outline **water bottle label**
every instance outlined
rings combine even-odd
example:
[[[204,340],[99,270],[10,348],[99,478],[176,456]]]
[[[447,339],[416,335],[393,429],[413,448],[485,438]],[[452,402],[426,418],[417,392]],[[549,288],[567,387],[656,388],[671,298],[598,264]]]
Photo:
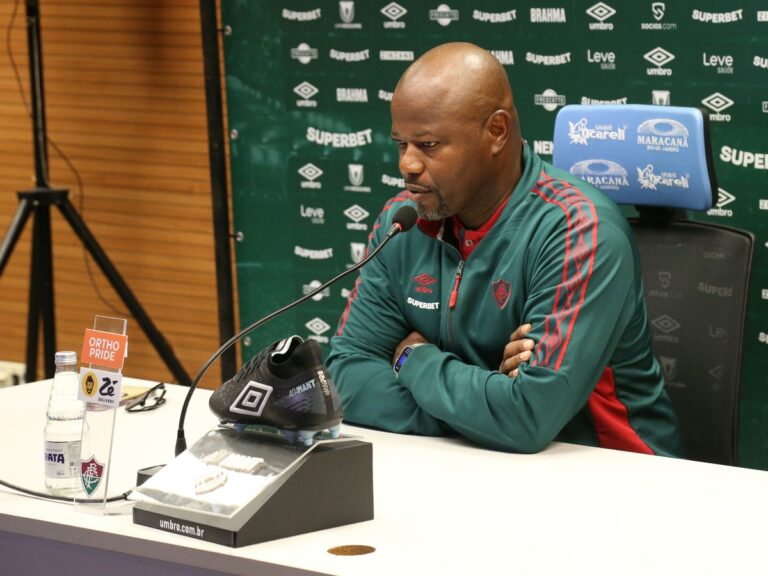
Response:
[[[44,442],[45,472],[47,478],[59,480],[76,478],[79,474],[78,466],[80,458],[81,445],[80,441],[72,442],[57,442],[48,441]]]

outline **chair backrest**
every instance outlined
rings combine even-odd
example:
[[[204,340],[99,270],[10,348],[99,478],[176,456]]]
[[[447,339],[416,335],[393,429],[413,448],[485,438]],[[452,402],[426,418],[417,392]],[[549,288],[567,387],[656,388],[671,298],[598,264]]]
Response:
[[[640,251],[645,294],[656,354],[664,374],[667,390],[678,412],[687,453],[690,459],[726,464],[738,464],[738,425],[741,354],[754,238],[751,233],[712,224],[686,221],[685,210],[706,210],[712,207],[717,190],[712,161],[706,117],[699,109],[640,105],[610,106],[569,106],[562,108],[556,120],[554,142],[554,164],[594,184],[620,204],[635,205],[641,216],[629,219]]]

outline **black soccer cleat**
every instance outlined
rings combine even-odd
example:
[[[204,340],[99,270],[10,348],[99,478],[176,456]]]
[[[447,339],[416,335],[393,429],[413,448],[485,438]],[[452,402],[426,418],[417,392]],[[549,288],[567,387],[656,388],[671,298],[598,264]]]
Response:
[[[315,435],[327,429],[333,439],[339,436],[342,413],[340,398],[323,362],[321,346],[313,340],[304,341],[297,335],[274,343],[261,351],[243,366],[235,376],[223,384],[210,398],[209,406],[224,424],[234,425],[238,428],[276,428],[291,440],[297,435],[304,444],[311,445]]]

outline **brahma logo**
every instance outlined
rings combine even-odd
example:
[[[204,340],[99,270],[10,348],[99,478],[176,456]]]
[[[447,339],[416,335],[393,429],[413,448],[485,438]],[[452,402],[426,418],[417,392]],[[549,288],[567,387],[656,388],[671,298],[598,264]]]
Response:
[[[556,8],[530,8],[530,19],[531,23],[567,23],[565,8],[558,7]]]
[[[473,10],[472,18],[480,22],[493,24],[511,22],[517,19],[517,10],[513,9],[505,12],[496,12],[498,13],[485,12],[478,10]]]
[[[735,102],[718,91],[708,96],[700,102],[714,112],[709,115],[710,120],[721,122],[730,122],[731,118],[730,114],[721,114],[721,112],[731,107]]]
[[[626,128],[619,128],[615,129],[612,125],[596,125],[593,129],[588,126],[587,118],[583,118],[576,122],[568,122],[569,126],[568,134],[571,144],[587,145],[590,139],[624,141],[626,138]]]
[[[637,144],[644,146],[650,151],[678,152],[683,148],[688,148],[689,144],[688,142],[689,132],[686,126],[676,120],[663,118],[656,118],[644,121],[638,126],[637,133]]]
[[[346,228],[349,230],[353,230],[364,231],[368,229],[368,225],[361,222],[369,216],[369,212],[358,205],[354,205],[349,207],[342,213],[349,219],[353,221],[346,223]]]
[[[726,217],[732,217],[734,212],[730,209],[726,209],[724,207],[736,200],[734,195],[721,188],[718,188],[718,195],[716,205],[715,207],[707,211],[707,214],[711,216]]]
[[[405,8],[394,2],[392,2],[382,8],[380,12],[390,20],[383,23],[383,27],[389,29],[402,29],[406,27],[405,22],[401,22],[398,20],[408,13]]]
[[[305,81],[294,87],[293,92],[299,96],[302,99],[295,102],[298,107],[317,107],[317,102],[310,99],[320,91],[315,86],[308,82]]]
[[[439,25],[444,27],[449,25],[453,21],[459,20],[459,11],[451,9],[447,4],[441,4],[435,9],[429,11],[429,19],[438,23]]]
[[[724,24],[736,22],[743,19],[743,10],[739,9],[727,12],[722,12],[718,13],[712,12],[707,12],[694,9],[692,13],[692,19],[703,23]]]
[[[364,165],[355,163],[353,164],[348,164],[348,176],[350,185],[344,185],[344,190],[350,192],[370,193],[372,188],[363,185],[364,177]]]
[[[306,323],[305,327],[313,333],[308,337],[320,343],[328,343],[330,338],[322,335],[332,327],[319,317],[316,317]]]
[[[342,22],[334,24],[336,29],[361,29],[363,24],[355,22],[354,23],[355,11],[354,1],[350,0],[341,0],[339,3],[339,15]]]
[[[251,380],[246,385],[229,408],[229,412],[251,416],[255,416],[260,417],[273,390],[272,386]]]
[[[587,181],[602,190],[618,190],[629,185],[628,180],[628,174],[625,168],[614,161],[603,159],[588,159],[576,163],[569,169],[570,173]]]
[[[323,171],[312,163],[308,163],[297,170],[298,174],[302,176],[305,180],[300,183],[301,188],[308,189],[320,189],[323,185],[319,182],[315,182],[316,179],[323,175]]]
[[[514,65],[514,55],[512,50],[490,50],[490,53],[503,65]]]
[[[318,50],[313,48],[303,41],[296,48],[292,48],[290,51],[291,58],[299,61],[300,63],[305,65],[318,58]]]
[[[336,87],[336,98],[337,102],[368,103],[368,96],[367,89],[363,88],[346,88]]]
[[[656,66],[656,68],[647,68],[646,71],[647,75],[652,76],[672,76],[672,70],[663,66],[673,61],[675,57],[673,54],[661,47],[657,47],[643,55],[645,59]]]
[[[657,190],[659,185],[667,187],[689,189],[689,176],[680,176],[674,172],[666,171],[659,174],[654,174],[655,167],[649,163],[644,169],[637,167],[638,181],[642,189]]]
[[[425,273],[423,273],[413,278],[413,280],[418,284],[414,290],[419,293],[432,294],[434,289],[428,287],[437,282],[437,279]]]
[[[610,6],[602,2],[599,2],[586,10],[586,13],[597,21],[589,23],[589,30],[613,30],[613,23],[604,22],[616,14],[616,10]]]
[[[559,106],[564,106],[566,103],[566,99],[564,95],[559,95],[552,89],[546,89],[540,94],[535,94],[535,104],[541,106],[548,111],[554,111]]]

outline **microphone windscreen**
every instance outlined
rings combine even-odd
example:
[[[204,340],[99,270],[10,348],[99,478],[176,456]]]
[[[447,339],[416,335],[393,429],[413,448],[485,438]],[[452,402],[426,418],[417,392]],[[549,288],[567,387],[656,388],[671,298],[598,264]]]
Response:
[[[416,209],[410,206],[402,206],[395,214],[393,220],[393,224],[399,224],[403,233],[411,229],[415,223],[418,217]]]

